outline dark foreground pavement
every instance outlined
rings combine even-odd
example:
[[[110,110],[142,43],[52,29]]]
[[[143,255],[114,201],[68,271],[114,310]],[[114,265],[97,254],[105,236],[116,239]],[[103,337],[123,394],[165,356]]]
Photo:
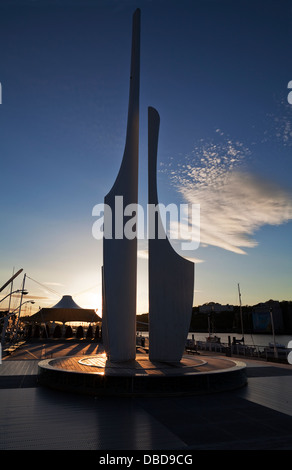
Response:
[[[173,450],[191,453],[196,450],[277,450],[292,449],[292,365],[277,364],[247,359],[248,385],[235,391],[206,395],[184,397],[138,398],[103,398],[82,396],[54,391],[40,386],[37,381],[37,366],[39,361],[46,358],[75,354],[94,354],[101,348],[97,343],[79,342],[71,343],[58,341],[50,343],[40,342],[34,343],[26,343],[8,357],[4,357],[0,369],[0,450],[37,450],[69,450],[132,451],[136,450],[147,451],[163,450],[168,452]]]

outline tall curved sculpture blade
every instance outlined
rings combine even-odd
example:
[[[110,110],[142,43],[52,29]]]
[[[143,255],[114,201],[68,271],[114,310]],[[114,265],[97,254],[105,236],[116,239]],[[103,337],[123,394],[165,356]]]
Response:
[[[190,324],[192,309],[194,285],[194,263],[181,257],[171,246],[166,234],[164,238],[158,237],[158,226],[162,223],[159,210],[155,221],[150,215],[148,219],[149,227],[149,233],[153,234],[153,238],[149,238],[149,357],[151,361],[179,362],[182,357]],[[157,183],[157,153],[160,118],[158,112],[153,108],[149,106],[148,111],[148,203],[157,206],[158,202]]]
[[[123,158],[119,172],[113,187],[104,199],[104,203],[111,208],[111,214],[104,213],[104,234],[112,230],[112,237],[107,239],[104,235],[103,245],[103,292],[105,297],[104,301],[103,324],[103,338],[106,354],[111,361],[117,362],[135,359],[136,353],[136,282],[137,260],[137,238],[127,239],[124,234],[125,219],[121,221],[123,210],[121,203],[124,208],[130,204],[138,204],[138,153],[139,131],[139,97],[140,75],[140,12],[138,8],[133,15],[130,84],[128,116],[126,140]],[[118,207],[115,206],[118,197]]]

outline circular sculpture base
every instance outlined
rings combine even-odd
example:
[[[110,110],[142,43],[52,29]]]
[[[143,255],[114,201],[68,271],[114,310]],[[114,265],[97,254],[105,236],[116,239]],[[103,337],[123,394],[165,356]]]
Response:
[[[244,363],[236,360],[206,356],[202,358],[184,356],[180,363],[173,363],[151,362],[147,354],[139,354],[135,361],[119,363],[109,362],[104,354],[93,356],[81,356],[66,357],[41,361],[38,366],[38,378],[40,384],[59,390],[95,396],[176,396],[218,392],[235,389],[247,384],[246,367]]]

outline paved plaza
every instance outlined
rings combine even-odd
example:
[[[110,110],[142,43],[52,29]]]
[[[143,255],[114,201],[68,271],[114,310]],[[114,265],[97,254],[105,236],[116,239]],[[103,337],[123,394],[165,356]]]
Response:
[[[232,391],[193,396],[177,397],[122,397],[91,397],[55,391],[39,385],[37,379],[39,360],[75,355],[88,357],[101,351],[101,345],[93,342],[46,342],[41,340],[38,342],[26,343],[8,357],[4,357],[0,369],[0,449],[35,450],[48,449],[77,450],[178,450],[191,452],[195,450],[292,449],[292,365],[253,360],[244,360],[247,366],[248,383],[245,387]],[[200,359],[208,358],[208,353],[199,355]]]

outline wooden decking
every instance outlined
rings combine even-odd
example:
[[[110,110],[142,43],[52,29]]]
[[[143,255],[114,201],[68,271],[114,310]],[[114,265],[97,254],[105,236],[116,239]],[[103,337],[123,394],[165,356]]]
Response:
[[[39,381],[42,385],[64,391],[97,396],[167,396],[190,395],[202,393],[209,393],[238,388],[246,384],[246,377],[245,364],[239,361],[222,358],[210,357],[206,360],[198,357],[183,357],[180,363],[166,363],[150,361],[147,353],[137,354],[136,360],[119,363],[114,363],[107,360],[104,354],[85,356],[66,357],[44,360],[39,363]]]
[[[113,363],[107,360],[105,356],[101,354],[99,355],[64,357],[46,361],[49,366],[55,369],[74,372],[80,372],[88,374],[119,375],[128,375],[132,376],[139,375],[149,375],[178,376],[223,370],[229,369],[236,366],[239,362],[220,358],[208,358],[208,360],[196,358],[192,358],[184,357],[179,364],[171,364],[151,362],[146,354],[141,354],[137,355],[136,360],[131,362]]]

